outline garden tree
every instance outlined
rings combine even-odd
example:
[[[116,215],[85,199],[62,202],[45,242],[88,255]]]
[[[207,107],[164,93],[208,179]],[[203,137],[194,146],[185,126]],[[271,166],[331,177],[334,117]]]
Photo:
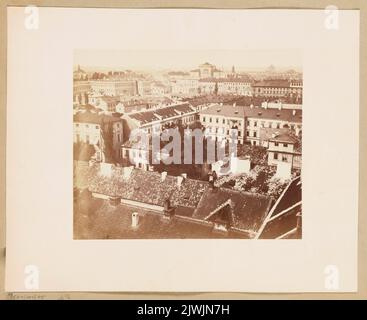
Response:
[[[218,84],[219,83],[215,82],[214,93],[216,96],[218,93]]]
[[[113,132],[113,128],[112,123],[108,123],[103,123],[102,125],[105,129],[105,130],[101,132],[105,132],[105,134],[102,133],[102,135],[104,143],[104,148],[102,148],[103,152],[104,152],[106,161],[112,163],[117,163],[118,161],[117,157],[114,150]]]

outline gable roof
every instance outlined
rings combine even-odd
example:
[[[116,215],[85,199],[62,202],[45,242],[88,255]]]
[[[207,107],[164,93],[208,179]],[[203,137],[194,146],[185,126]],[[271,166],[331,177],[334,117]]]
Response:
[[[213,189],[208,189],[203,195],[196,209],[193,217],[200,219],[208,219],[215,210],[230,200],[233,214],[233,223],[232,227],[256,233],[262,224],[270,208],[272,200],[270,197],[246,192],[242,192],[230,189],[222,188],[215,188]]]

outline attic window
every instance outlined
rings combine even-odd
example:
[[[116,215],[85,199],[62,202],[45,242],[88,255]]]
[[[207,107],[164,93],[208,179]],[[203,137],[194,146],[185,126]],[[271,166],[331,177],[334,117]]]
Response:
[[[258,112],[258,115],[262,115],[262,112]]]
[[[280,113],[277,113],[276,116],[279,117],[280,115]]]
[[[237,110],[233,113],[238,114],[238,110]]]
[[[217,109],[217,112],[220,112],[221,110],[222,109]]]

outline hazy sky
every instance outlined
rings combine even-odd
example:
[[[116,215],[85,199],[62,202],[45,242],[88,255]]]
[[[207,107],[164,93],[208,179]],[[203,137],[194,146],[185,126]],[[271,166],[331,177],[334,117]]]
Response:
[[[273,64],[277,68],[293,68],[299,70],[302,68],[302,56],[300,50],[291,50],[281,51],[277,50],[257,51],[234,51],[230,50],[226,51],[201,51],[197,50],[177,51],[129,51],[107,50],[75,50],[74,55],[74,64],[86,67],[103,67],[120,69],[151,70],[169,69],[174,70],[186,70],[195,69],[201,63],[208,62],[217,66],[217,67],[225,70],[229,69],[234,65],[237,70],[246,69],[252,69],[265,68]]]

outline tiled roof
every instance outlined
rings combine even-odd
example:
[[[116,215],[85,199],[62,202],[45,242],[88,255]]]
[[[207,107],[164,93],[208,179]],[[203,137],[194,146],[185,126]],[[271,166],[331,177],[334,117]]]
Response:
[[[231,222],[231,227],[237,229],[249,232],[251,234],[257,232],[269,210],[272,200],[270,197],[222,188],[218,188],[212,189],[207,182],[189,179],[183,179],[181,185],[177,184],[177,177],[167,175],[162,182],[161,174],[156,172],[144,171],[136,169],[111,166],[111,174],[106,176],[101,173],[99,165],[96,164],[92,166],[84,165],[76,165],[74,169],[74,182],[76,187],[85,188],[87,185],[91,192],[102,194],[109,196],[120,196],[122,199],[136,201],[141,203],[155,205],[163,207],[166,199],[170,199],[171,206],[176,207],[175,216],[175,220],[182,216],[182,219],[191,219],[205,224],[212,220],[206,218],[230,200],[230,208],[232,217]],[[129,223],[131,226],[131,215],[128,215]],[[163,222],[156,221],[157,225]],[[186,234],[191,234],[188,229]],[[158,227],[164,227],[164,225]]]
[[[207,109],[201,111],[200,114],[207,115],[215,115],[229,117],[244,118],[245,116],[245,110],[244,108],[240,106],[226,105],[221,105],[217,104],[212,106]]]
[[[84,123],[101,124],[119,121],[122,121],[122,119],[118,117],[108,115],[104,114],[98,114],[93,112],[87,111],[84,112],[83,111],[76,113],[73,117],[73,122],[78,123]]]
[[[143,123],[143,124],[155,121],[160,120],[160,118],[164,120],[165,119],[177,116],[180,115],[176,112],[185,113],[189,113],[194,111],[190,106],[189,104],[185,103],[181,104],[166,107],[158,109],[152,110],[136,113],[130,114],[129,117],[130,117]]]
[[[293,143],[293,144],[297,142],[297,139],[289,128],[282,128],[278,129],[274,128],[260,128],[260,140],[274,141],[278,142]]]
[[[211,189],[205,192],[198,205],[193,217],[199,219],[205,219],[219,207],[229,200],[231,201],[232,211],[233,217],[232,226],[244,230],[251,232],[257,232],[269,211],[272,200],[270,197],[244,192],[223,188],[214,188],[216,189]]]
[[[255,107],[251,108],[251,106],[244,106],[243,109],[244,107],[245,116],[249,118],[267,119],[280,120],[292,122],[297,123],[302,123],[302,110],[296,110],[294,115],[293,112],[295,110],[288,109],[284,109],[278,110],[280,109],[267,108],[267,109],[260,107]]]
[[[92,199],[86,206],[87,210],[94,215],[92,220],[88,220],[88,215],[83,214],[75,210],[74,215],[74,238],[81,239],[182,239],[186,238],[195,239],[224,238],[246,238],[246,234],[237,232],[231,230],[227,234],[221,233],[213,233],[213,226],[206,223],[198,223],[189,219],[183,219],[176,217],[165,221],[160,214],[141,208],[138,209],[124,204],[113,206],[106,201],[101,199]],[[137,228],[131,228],[131,217],[133,212],[139,212],[139,223]],[[82,204],[74,208],[82,207]]]
[[[153,111],[144,111],[146,112],[141,112],[137,113],[129,114],[129,117],[138,121],[142,123],[143,124],[148,123],[159,120],[160,119],[156,116],[155,115]]]
[[[178,186],[177,177],[167,175],[163,182],[160,173],[127,168],[129,167],[120,167],[112,166],[111,172],[111,176],[104,176],[101,172],[97,164],[91,167],[86,171],[83,166],[80,172],[76,171],[75,175],[80,176],[81,181],[87,181],[90,191],[111,196],[120,196],[125,199],[154,205],[163,206],[165,200],[170,199],[172,205],[192,208],[196,207],[203,193],[208,188],[208,183],[201,181],[189,179],[184,179],[180,186]]]
[[[276,87],[289,88],[290,86],[290,84],[288,80],[278,79],[274,80],[265,80],[253,83],[253,87]]]

